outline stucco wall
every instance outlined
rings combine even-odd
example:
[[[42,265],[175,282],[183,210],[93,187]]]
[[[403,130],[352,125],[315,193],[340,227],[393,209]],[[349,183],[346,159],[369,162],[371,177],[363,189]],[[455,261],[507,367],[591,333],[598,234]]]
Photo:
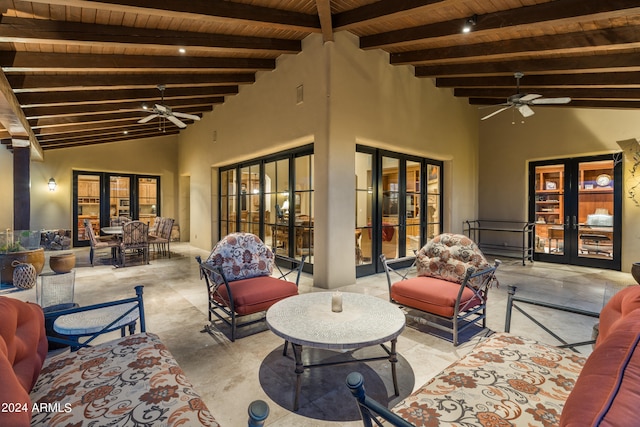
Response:
[[[177,143],[177,136],[158,137],[117,143],[45,151],[43,162],[31,162],[31,229],[72,228],[72,170],[103,171],[124,173],[161,175],[161,212],[163,216],[175,217],[177,213],[178,180],[176,171]],[[58,184],[54,192],[48,191],[47,182],[52,176]],[[5,175],[4,169],[0,174]]]
[[[360,51],[356,37],[343,32],[336,34],[336,41],[322,44],[320,35],[313,35],[304,40],[302,53],[280,57],[274,71],[258,74],[255,84],[241,88],[240,92],[180,135],[180,174],[191,177],[191,242],[199,247],[209,250],[218,237],[215,232],[217,195],[212,177],[217,167],[312,142],[315,146],[315,207],[314,284],[330,288],[355,282],[355,264],[354,257],[355,249],[353,235],[355,223],[353,210],[355,206],[355,145],[359,143],[447,161],[445,210],[448,214],[446,228],[459,232],[462,220],[477,215],[477,116],[464,100],[453,99],[450,91],[435,88],[432,80],[414,78],[412,67],[391,67],[387,55],[377,51]],[[304,103],[296,104],[296,86],[304,86]]]
[[[617,152],[622,151],[617,142],[640,137],[640,112],[636,110],[610,110],[537,107],[533,117],[525,119],[523,124],[518,116],[513,125],[511,112],[505,112],[480,124],[480,164],[479,215],[483,218],[494,219],[527,220],[528,163],[536,160],[565,158]],[[640,254],[640,208],[623,195],[622,270],[629,271],[631,262],[637,261]]]

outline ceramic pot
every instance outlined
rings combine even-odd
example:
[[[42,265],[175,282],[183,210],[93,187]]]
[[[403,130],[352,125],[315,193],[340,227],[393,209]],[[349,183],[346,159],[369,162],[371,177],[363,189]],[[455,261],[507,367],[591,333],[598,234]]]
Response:
[[[51,255],[49,262],[50,267],[52,271],[59,274],[66,273],[70,272],[75,266],[76,262],[76,258],[75,253],[64,253],[60,254]]]
[[[631,273],[633,277],[640,286],[640,262],[635,262],[637,263],[633,263],[631,269]]]
[[[43,247],[38,249],[16,252],[12,252],[4,254],[0,254],[0,279],[2,284],[13,284],[13,274],[14,268],[11,263],[15,260],[33,265],[38,275],[42,272],[45,262],[45,256]]]

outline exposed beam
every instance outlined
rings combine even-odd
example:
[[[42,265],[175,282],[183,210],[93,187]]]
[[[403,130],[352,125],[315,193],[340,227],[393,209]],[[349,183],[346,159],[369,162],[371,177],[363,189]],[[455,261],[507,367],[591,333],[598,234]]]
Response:
[[[139,135],[134,136],[124,135],[117,137],[116,136],[109,138],[99,139],[95,140],[91,139],[81,142],[70,143],[64,144],[59,144],[55,146],[47,146],[46,148],[47,150],[54,149],[69,148],[101,144],[117,142],[124,142],[137,139],[150,138],[155,138],[175,135],[179,134],[179,131],[166,129],[166,131],[159,131],[155,134]]]
[[[155,128],[137,131],[132,131],[125,134],[123,132],[104,134],[96,133],[89,138],[88,137],[68,138],[63,140],[53,141],[42,141],[41,144],[43,149],[54,148],[63,148],[66,146],[86,145],[90,142],[95,143],[100,143],[117,140],[125,140],[138,138],[151,137],[170,134],[179,134],[179,128],[159,130],[157,126]]]
[[[149,48],[157,49],[166,48],[169,54],[184,46],[201,51],[220,52],[231,51],[244,54],[267,53],[273,54],[296,53],[301,52],[301,41],[296,40],[203,33],[138,28],[119,26],[93,24],[66,21],[62,32],[59,22],[50,20],[17,18],[3,15],[0,25],[0,42],[39,43],[92,46],[98,43],[103,47],[125,47],[142,49]]]
[[[582,88],[532,88],[526,93],[534,93],[542,95],[544,97],[566,97],[588,99],[606,99],[610,100],[623,99],[635,100],[640,101],[640,88],[592,88],[588,89]],[[507,98],[515,93],[514,89],[506,88],[459,88],[454,90],[454,96],[460,97],[477,98]]]
[[[458,0],[405,0],[401,1],[393,0],[381,0],[358,8],[335,14],[333,19],[335,30],[351,30],[363,25],[371,25],[382,21],[409,16],[418,13],[425,13],[433,9],[434,5],[439,6],[445,1],[453,7],[462,1]]]
[[[92,91],[69,91],[65,92],[21,93],[16,96],[23,107],[30,106],[61,105],[70,104],[119,103],[126,101],[132,101],[156,103],[161,99],[160,92],[156,89],[127,89]],[[185,88],[174,88],[170,87],[166,88],[164,95],[164,100],[172,100],[194,98],[199,98],[205,96],[217,96],[234,95],[238,93],[238,86],[211,86],[209,87]]]
[[[416,77],[470,76],[479,74],[510,75],[517,71],[545,74],[560,73],[569,74],[587,72],[599,72],[640,71],[640,55],[635,53],[627,54],[597,55],[591,56],[537,59],[507,61],[485,62],[459,64],[420,66],[415,67],[415,73]]]
[[[75,72],[83,71],[88,72],[148,72],[152,70],[156,72],[174,71],[178,72],[193,71],[211,71],[216,70],[228,72],[235,71],[246,72],[250,71],[273,70],[275,66],[275,59],[251,58],[157,56],[141,55],[77,54],[16,52],[2,51],[0,55],[0,65],[6,72],[67,72],[71,70]]]
[[[54,127],[61,127],[83,123],[98,123],[112,121],[128,121],[126,120],[136,121],[141,119],[152,113],[148,113],[131,111],[124,112],[115,112],[100,114],[95,114],[76,116],[59,116],[36,119],[30,121],[33,129],[40,129]],[[196,107],[188,107],[181,110],[180,112],[192,114],[198,114],[208,110],[206,108]],[[180,119],[186,122],[194,122],[190,121]]]
[[[109,122],[78,123],[77,125],[71,126],[62,126],[58,128],[53,127],[40,129],[36,130],[38,138],[45,138],[53,136],[66,135],[72,136],[78,133],[85,132],[99,132],[111,129],[111,130],[115,129],[119,131],[129,130],[130,131],[151,125],[149,123],[143,124],[137,123],[136,119],[127,123],[123,123],[119,121]],[[171,126],[175,126],[170,122],[166,122],[166,127],[168,130]],[[158,126],[158,121],[150,123],[152,125]]]
[[[141,111],[142,107],[141,101],[130,101],[119,103],[96,103],[89,106],[85,104],[75,105],[66,104],[23,108],[25,114],[29,120],[53,116],[85,115],[114,112],[123,110],[136,111]],[[205,98],[191,98],[176,100],[165,101],[163,105],[168,106],[175,110],[187,107],[197,106],[208,111],[212,110],[212,104],[222,104],[224,101],[224,97],[207,97]]]
[[[452,63],[464,61],[487,61],[514,58],[518,54],[524,54],[535,53],[537,57],[545,55],[563,55],[577,53],[588,47],[590,52],[603,51],[611,53],[616,49],[627,49],[640,47],[640,26],[621,27],[554,35],[507,40],[503,40],[498,43],[492,42],[451,46],[447,47],[395,53],[390,54],[390,62],[395,65],[404,64],[419,65],[433,63]]]
[[[41,160],[43,159],[43,152],[27,119],[20,107],[19,103],[8,82],[3,72],[0,72],[0,122],[6,131],[10,134],[12,138],[22,138],[29,141],[32,157]]]
[[[607,100],[573,100],[568,104],[540,105],[535,105],[534,108],[606,108],[625,109],[627,108],[636,109],[640,108],[640,101]],[[498,106],[495,98],[469,98],[469,104],[474,105],[493,105]]]
[[[126,130],[128,135],[136,134],[157,132],[159,127],[157,123],[138,124],[135,126],[129,126],[125,129],[120,127],[116,128],[110,128],[94,130],[88,130],[54,134],[46,134],[38,135],[38,139],[43,146],[58,142],[72,141],[76,142],[86,140],[95,137],[117,136],[124,135]],[[171,123],[172,127],[171,130],[179,131],[179,129]],[[170,128],[167,125],[167,130]]]
[[[135,13],[155,16],[202,21],[219,22],[237,25],[251,25],[308,32],[319,32],[320,24],[317,16],[267,7],[256,6],[248,4],[231,2],[223,0],[195,0],[183,1],[131,0],[103,1],[85,0],[32,0],[32,3],[42,3],[48,5],[58,5],[76,7],[93,8],[106,11]]]
[[[330,0],[316,0],[316,5],[317,11],[320,21],[323,38],[324,43],[325,42],[334,40],[333,33],[332,19],[331,10],[331,4]]]
[[[151,75],[139,73],[127,74],[94,74],[80,73],[68,75],[46,74],[21,74],[7,74],[7,79],[15,93],[41,91],[81,90],[124,89],[133,87],[144,88],[156,88],[158,82],[175,87],[230,85],[250,84],[255,82],[255,74],[251,73],[181,73],[177,74],[171,73],[155,74]]]
[[[537,75],[526,74],[520,81],[520,88],[537,87],[581,87],[588,86],[627,87],[640,87],[640,71],[626,72],[594,73],[569,74]],[[516,81],[513,75],[507,75],[505,76],[453,77],[449,78],[445,77],[436,79],[436,87],[449,88],[456,87],[460,88],[465,87],[515,87]]]
[[[600,20],[619,18],[624,18],[628,15],[640,11],[640,6],[637,0],[613,0],[605,1],[563,0],[516,8],[479,16],[477,22],[471,34],[461,34],[462,20],[455,20],[414,27],[361,37],[359,46],[364,49],[397,47],[413,44],[417,41],[432,38],[454,37],[463,40],[472,35],[478,36],[493,34],[498,35],[508,29],[513,31],[520,27],[524,28],[536,25],[568,23],[584,21],[588,17],[596,17]]]

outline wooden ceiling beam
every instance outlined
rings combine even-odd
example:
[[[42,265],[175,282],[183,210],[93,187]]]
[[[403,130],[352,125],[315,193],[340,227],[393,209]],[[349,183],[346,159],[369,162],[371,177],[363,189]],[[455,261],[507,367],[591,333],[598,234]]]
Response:
[[[520,26],[529,28],[547,24],[573,23],[596,18],[600,20],[620,18],[624,18],[631,14],[637,14],[640,10],[640,6],[636,0],[587,1],[581,0],[563,0],[516,8],[479,16],[472,32],[467,34],[461,34],[464,19],[441,22],[366,36],[360,38],[360,47],[364,49],[387,48],[410,45],[422,40],[454,36],[461,41],[476,36],[504,33],[505,29],[516,30]]]
[[[94,137],[117,136],[124,135],[126,130],[126,135],[157,132],[158,128],[158,124],[156,123],[148,124],[141,124],[137,127],[130,127],[125,130],[121,128],[113,128],[94,131],[83,131],[63,133],[58,134],[38,135],[38,139],[42,145],[49,145],[56,142],[75,141],[81,141]],[[178,131],[180,130],[176,126],[174,130]]]
[[[405,0],[401,1],[393,0],[381,0],[354,9],[334,14],[333,19],[335,30],[351,30],[364,25],[370,25],[392,19],[400,18],[430,11],[436,7],[441,7],[445,0]],[[452,7],[461,2],[457,0],[446,0]]]
[[[577,100],[573,100],[568,104],[540,105],[536,105],[532,108],[547,108],[551,107],[556,108],[604,108],[627,109],[627,108],[636,109],[640,108],[640,101],[626,100],[583,100],[579,99]],[[484,105],[482,106],[492,105],[499,106],[495,98],[469,98],[469,104],[474,105]]]
[[[183,73],[175,74],[169,73],[148,75],[140,73],[126,74],[105,74],[77,73],[64,75],[52,74],[29,74],[19,73],[17,74],[7,74],[7,79],[15,93],[56,91],[118,89],[125,89],[134,87],[141,88],[156,88],[157,82],[174,87],[215,86],[228,85],[251,84],[255,82],[255,74],[251,73]]]
[[[556,87],[563,88],[591,86],[622,87],[640,87],[640,71],[627,72],[597,73],[534,75],[526,74],[520,81],[520,88],[539,87]],[[436,87],[444,88],[483,87],[515,87],[517,81],[512,74],[507,76],[492,76],[436,78]]]
[[[331,8],[330,0],[316,0],[316,7],[318,15],[320,21],[323,40],[325,42],[334,40],[333,33],[332,19]]]
[[[70,148],[101,144],[117,142],[124,142],[132,140],[147,138],[155,138],[175,135],[179,134],[179,130],[165,130],[143,135],[130,136],[128,135],[123,135],[119,137],[113,136],[115,137],[100,139],[87,139],[86,141],[73,143],[59,144],[53,146],[49,146],[43,149],[47,150],[51,149]]]
[[[527,73],[550,74],[556,73],[563,74],[568,74],[588,72],[605,72],[640,71],[640,55],[636,53],[603,55],[581,56],[506,61],[499,61],[441,65],[415,66],[415,73],[417,77],[469,76],[482,75],[512,75],[517,71]]]
[[[112,1],[104,0],[100,1],[88,0],[31,0],[32,3],[40,3],[48,5],[57,5],[82,8],[90,8],[98,10],[117,12],[125,12],[162,17],[168,17],[189,20],[227,23],[237,25],[252,25],[261,27],[310,32],[320,32],[319,16],[302,13],[221,0],[195,0],[172,2],[149,0],[117,0]]]
[[[275,69],[275,59],[222,57],[202,57],[130,55],[41,53],[6,51],[0,51],[0,66],[7,72],[87,72],[142,72],[153,73],[173,71],[179,72],[216,70],[228,72],[252,72]]]
[[[553,35],[507,40],[503,40],[498,43],[492,42],[488,43],[468,44],[437,48],[395,53],[390,54],[390,64],[398,65],[402,64],[423,65],[431,63],[454,63],[462,60],[467,61],[490,61],[517,57],[518,54],[528,54],[535,53],[537,57],[547,55],[565,55],[579,52],[584,48],[589,48],[589,52],[604,51],[611,53],[617,49],[640,48],[640,26],[620,27]]]
[[[41,118],[29,120],[33,129],[39,129],[51,127],[72,125],[80,123],[89,123],[93,122],[97,123],[111,121],[132,120],[137,121],[153,113],[151,112],[122,111],[124,112],[110,112],[84,115],[68,116],[58,116]],[[204,112],[209,111],[204,107],[187,107],[180,110],[180,112],[185,113],[200,115]],[[188,121],[180,119],[186,123]]]
[[[95,133],[89,137],[85,136],[83,137],[69,138],[57,140],[48,140],[40,142],[44,150],[50,147],[59,148],[66,146],[75,145],[79,144],[83,145],[87,142],[99,142],[110,141],[114,139],[123,139],[121,140],[140,138],[157,136],[160,134],[164,135],[169,134],[179,134],[179,128],[160,130],[157,127],[138,131],[130,131],[126,134],[123,132],[117,132],[101,134],[102,133]]]
[[[160,92],[156,89],[117,89],[119,90],[85,91],[68,91],[33,93],[29,92],[17,94],[17,98],[23,107],[32,106],[75,104],[116,103],[131,101],[157,103],[161,100]],[[200,98],[206,96],[224,96],[238,94],[238,86],[209,86],[211,87],[181,88],[167,87],[164,96],[165,101],[192,98]]]
[[[87,115],[101,113],[119,112],[124,110],[135,111],[141,111],[143,102],[135,101],[130,102],[114,103],[98,103],[88,106],[84,104],[78,105],[44,106],[22,108],[25,114],[29,120],[47,117],[75,115]],[[198,106],[201,108],[205,108],[209,111],[213,110],[212,104],[222,104],[224,101],[224,97],[206,97],[204,98],[192,98],[177,100],[171,100],[162,104],[170,107],[175,110],[188,107]]]
[[[573,99],[599,99],[614,100],[627,99],[640,101],[640,88],[591,88],[587,89],[583,88],[530,88],[525,92],[521,90],[521,93],[535,93],[547,98],[552,97],[570,97]],[[453,95],[457,97],[478,98],[501,98],[505,99],[517,92],[513,88],[456,88]]]
[[[55,136],[73,136],[79,133],[88,132],[94,133],[97,132],[102,132],[106,130],[117,130],[121,132],[126,130],[130,131],[150,126],[158,127],[158,121],[140,124],[137,120],[126,123],[118,122],[80,123],[74,126],[62,126],[58,128],[53,127],[37,129],[37,139]],[[171,122],[167,122],[165,128],[176,127]]]
[[[301,41],[297,40],[204,33],[176,31],[165,29],[150,29],[65,21],[63,32],[59,21],[37,19],[17,18],[9,16],[3,16],[0,22],[0,42],[32,43],[93,46],[97,43],[104,47],[146,48],[159,49],[166,48],[170,52],[176,52],[181,47],[187,47],[201,51],[221,52],[230,51],[247,54],[266,53],[278,55],[287,53],[291,54],[301,52]]]

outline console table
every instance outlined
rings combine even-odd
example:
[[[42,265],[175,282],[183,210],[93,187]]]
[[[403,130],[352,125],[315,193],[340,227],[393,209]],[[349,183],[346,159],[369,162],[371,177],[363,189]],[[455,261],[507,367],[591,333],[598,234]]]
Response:
[[[468,220],[463,222],[463,227],[465,234],[475,242],[483,252],[512,257],[521,258],[524,266],[527,260],[533,262],[534,243],[535,233],[535,223],[522,221],[494,220]],[[509,237],[499,236],[502,234],[520,234],[517,243]]]

